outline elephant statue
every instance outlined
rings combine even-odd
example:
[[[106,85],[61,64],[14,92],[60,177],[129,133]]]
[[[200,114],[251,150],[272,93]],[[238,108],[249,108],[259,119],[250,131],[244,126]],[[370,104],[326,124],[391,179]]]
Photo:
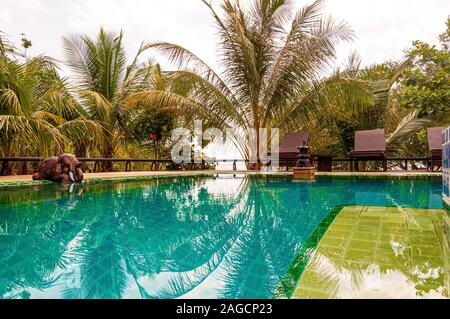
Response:
[[[48,180],[56,182],[71,183],[75,183],[80,182],[84,179],[83,173],[81,169],[81,163],[77,160],[75,156],[71,154],[63,154],[57,157],[55,156],[48,158],[41,162],[38,168],[38,172],[33,175],[33,180]]]

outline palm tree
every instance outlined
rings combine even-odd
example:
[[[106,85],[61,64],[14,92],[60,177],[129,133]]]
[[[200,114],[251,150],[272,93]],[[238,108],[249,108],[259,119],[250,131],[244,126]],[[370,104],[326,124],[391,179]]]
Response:
[[[352,54],[349,59],[348,65],[343,71],[337,70],[326,80],[335,82],[350,81],[361,89],[361,97],[365,91],[367,97],[356,104],[352,93],[348,94],[345,90],[327,95],[343,94],[347,95],[339,99],[339,103],[323,103],[320,114],[302,128],[316,133],[312,137],[312,142],[316,150],[330,152],[346,156],[353,144],[354,132],[360,130],[385,128],[387,132],[386,142],[389,150],[398,151],[400,147],[399,142],[417,130],[431,124],[430,120],[423,118],[419,118],[419,110],[412,110],[406,109],[399,105],[396,89],[396,84],[400,76],[410,65],[409,60],[399,63],[389,62],[362,68],[360,59],[356,54]],[[328,88],[333,87],[328,84]]]
[[[142,154],[151,152],[155,159],[161,158],[161,156],[165,156],[168,151],[169,142],[172,129],[184,118],[183,114],[175,109],[166,110],[152,104],[148,105],[142,103],[136,108],[128,108],[127,110],[131,115],[131,120],[129,124],[129,131],[126,148],[133,154],[138,154],[142,156]],[[188,90],[183,87],[178,87],[173,85],[168,74],[162,71],[160,65],[149,61],[146,66],[150,71],[150,75],[148,79],[150,86],[158,90],[175,92],[180,95],[186,95]]]
[[[174,82],[180,81],[191,84],[192,89],[186,98],[170,92],[154,90],[138,93],[128,100],[132,104],[145,102],[162,106],[183,106],[189,111],[194,112],[201,118],[215,124],[218,128],[238,127],[240,132],[248,132],[254,128],[258,145],[260,140],[259,128],[280,128],[283,132],[289,125],[296,126],[309,120],[309,113],[319,108],[317,103],[326,91],[326,82],[321,80],[336,56],[336,46],[339,42],[352,40],[353,33],[346,24],[325,16],[321,13],[324,6],[324,0],[319,0],[298,10],[289,1],[279,0],[254,0],[244,8],[238,1],[224,0],[221,6],[224,16],[220,16],[209,2],[202,0],[209,9],[215,20],[219,38],[220,66],[224,71],[220,74],[215,71],[192,52],[175,44],[160,42],[147,45],[165,55],[182,70],[173,73],[171,77]],[[238,134],[233,142],[245,159],[249,159],[252,154],[242,134]],[[349,86],[348,90],[356,96],[362,92]],[[260,158],[259,149],[255,157]]]
[[[127,125],[129,121],[130,113],[124,109],[124,100],[129,96],[149,87],[151,83],[149,79],[152,75],[153,66],[149,64],[140,64],[138,60],[139,55],[147,48],[141,46],[131,64],[127,65],[126,55],[123,45],[123,33],[115,34],[106,32],[101,28],[96,39],[81,35],[75,35],[70,38],[64,38],[64,47],[67,63],[73,72],[75,80],[77,97],[86,112],[88,118],[102,125],[102,136],[98,141],[89,141],[96,146],[101,156],[105,158],[112,158],[122,144],[128,133]],[[103,169],[112,171],[112,163],[105,163]]]
[[[71,137],[78,136],[82,131],[87,136],[94,135],[97,128],[96,124],[83,117],[77,105],[71,97],[67,89],[65,80],[57,75],[56,66],[53,60],[44,56],[25,59],[19,55],[11,44],[2,39],[0,43],[0,151],[1,156],[26,155],[36,154],[40,156],[54,154],[55,147],[58,152],[63,152],[66,146],[71,144]],[[1,174],[9,173],[10,169],[7,163],[2,166]]]

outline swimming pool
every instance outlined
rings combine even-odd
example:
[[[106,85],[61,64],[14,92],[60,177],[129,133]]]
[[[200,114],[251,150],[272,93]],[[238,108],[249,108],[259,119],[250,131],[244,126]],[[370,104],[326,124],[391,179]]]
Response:
[[[442,187],[440,179],[377,178],[373,179],[354,178],[320,177],[314,182],[294,182],[288,177],[274,177],[219,175],[199,177],[175,177],[144,180],[89,183],[72,187],[56,184],[22,188],[0,190],[0,297],[7,298],[271,298],[294,259],[307,240],[329,212],[338,206],[374,206],[428,208],[442,209]]]

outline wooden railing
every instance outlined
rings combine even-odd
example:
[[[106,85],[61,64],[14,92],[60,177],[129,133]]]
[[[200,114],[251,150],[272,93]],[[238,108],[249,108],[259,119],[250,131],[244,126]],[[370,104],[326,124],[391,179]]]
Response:
[[[97,172],[101,171],[101,163],[125,163],[125,171],[132,171],[132,163],[142,163],[150,164],[150,170],[152,171],[157,168],[157,164],[170,164],[174,162],[170,159],[135,158],[78,158],[79,161],[83,163],[94,163],[93,172]],[[440,167],[443,160],[426,157],[387,157],[386,162],[400,162],[405,165],[401,168],[408,171],[408,163],[412,162],[417,163],[426,163],[427,170],[433,171],[435,166]],[[9,163],[22,163],[20,171],[23,175],[28,173],[28,163],[40,163],[45,158],[39,157],[4,157],[0,158],[1,170],[0,174],[4,175]],[[340,158],[328,156],[318,156],[312,155],[312,161],[320,167],[331,167],[331,171],[334,163],[349,163],[348,170],[353,170],[353,161],[349,158]],[[229,163],[233,165],[233,170],[237,171],[237,164],[240,163],[248,164],[249,162],[243,159],[207,159],[209,160],[204,160],[200,163],[192,163],[192,168],[196,164],[206,164]],[[296,159],[284,160],[280,159],[279,166],[288,168],[295,166]],[[359,160],[360,162],[365,160]]]
[[[137,163],[150,164],[150,169],[151,171],[155,170],[157,164],[169,164],[174,162],[170,159],[163,159],[141,158],[76,158],[82,163],[94,163],[93,172],[97,172],[101,171],[101,163],[125,163],[125,171],[132,171],[132,163]],[[0,162],[3,168],[7,167],[9,163],[17,162],[22,163],[20,170],[22,174],[26,174],[28,171],[28,163],[38,163],[44,160],[46,158],[38,157],[4,157],[0,158]],[[200,163],[192,163],[192,165],[197,164],[231,163],[233,164],[233,170],[237,170],[237,163],[246,163],[246,161],[242,159],[212,159],[208,160],[204,160]],[[1,175],[4,175],[3,171]]]

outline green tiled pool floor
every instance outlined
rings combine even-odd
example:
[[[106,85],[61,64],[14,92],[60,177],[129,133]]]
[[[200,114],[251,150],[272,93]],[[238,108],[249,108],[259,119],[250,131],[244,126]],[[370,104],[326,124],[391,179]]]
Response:
[[[449,252],[448,244],[444,232],[444,221],[447,215],[443,210],[382,207],[344,207],[336,217],[320,241],[315,251],[311,256],[293,294],[293,298],[448,298],[450,281]]]

